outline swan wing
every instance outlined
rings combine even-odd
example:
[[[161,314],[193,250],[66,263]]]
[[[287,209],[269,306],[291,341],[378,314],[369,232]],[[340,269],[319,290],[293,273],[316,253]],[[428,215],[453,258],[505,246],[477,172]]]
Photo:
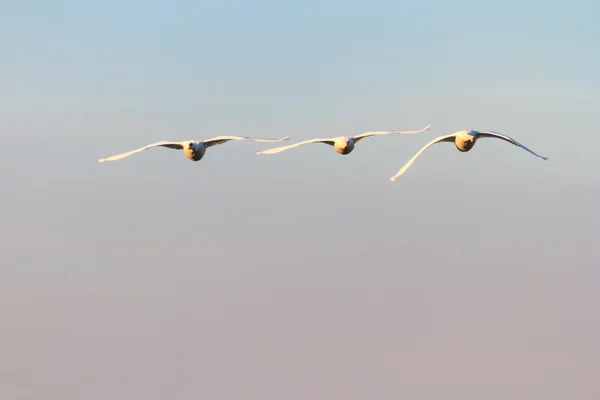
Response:
[[[280,142],[289,139],[289,136],[284,137],[279,139],[264,139],[254,138],[242,136],[234,136],[222,135],[224,136],[219,136],[209,139],[202,141],[206,147],[209,147],[222,144],[231,140],[247,141],[262,142]]]
[[[419,130],[407,131],[379,131],[367,132],[354,136],[354,141],[355,143],[363,139],[364,138],[376,135],[402,134],[411,134],[420,133],[430,129],[432,124],[428,124],[427,126]]]
[[[437,143],[442,142],[454,142],[456,134],[454,134],[443,136],[438,137],[434,139],[421,148],[409,161],[405,163],[403,167],[389,180],[393,182],[408,169],[419,156],[429,147]]]
[[[183,149],[185,142],[175,142],[162,141],[154,143],[139,148],[125,153],[123,153],[98,160],[98,162],[112,161],[121,159],[129,156],[146,150],[155,147],[166,147],[172,149],[179,150]]]
[[[333,146],[336,140],[329,138],[316,138],[296,143],[291,145],[274,148],[261,151],[257,152],[257,154],[272,154],[277,153],[293,148],[306,144],[313,143],[324,143]]]
[[[493,131],[489,131],[485,132],[479,132],[478,137],[483,137],[496,138],[501,139],[521,148],[542,159],[547,160],[548,158],[544,156],[538,154],[533,151],[517,141],[510,137]]]

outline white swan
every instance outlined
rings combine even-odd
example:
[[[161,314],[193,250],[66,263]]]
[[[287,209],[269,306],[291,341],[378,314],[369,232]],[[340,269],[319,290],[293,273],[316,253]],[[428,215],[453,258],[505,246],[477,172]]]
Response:
[[[439,137],[431,141],[424,146],[398,171],[396,175],[390,178],[390,181],[394,181],[401,175],[411,166],[418,156],[422,154],[427,148],[439,142],[454,142],[458,150],[462,152],[467,152],[473,148],[477,139],[486,137],[502,139],[516,146],[520,147],[534,155],[547,161],[548,158],[538,154],[511,138],[505,135],[492,131],[481,132],[474,130],[461,130],[449,135]]]
[[[177,150],[183,150],[184,155],[189,159],[193,161],[198,161],[202,159],[205,153],[207,148],[224,143],[231,140],[251,141],[260,142],[280,142],[289,139],[289,135],[280,139],[257,139],[248,137],[236,136],[218,136],[213,138],[205,140],[192,140],[177,142],[162,141],[150,144],[129,152],[124,153],[98,160],[98,162],[112,161],[121,159],[142,151],[155,147],[164,147]]]
[[[277,153],[309,143],[324,143],[333,146],[336,152],[343,155],[346,155],[352,152],[356,143],[365,138],[376,135],[401,134],[410,134],[419,133],[430,129],[431,125],[429,123],[425,128],[414,131],[381,131],[367,132],[351,137],[345,136],[341,136],[333,138],[317,138],[309,140],[286,146],[279,147],[257,152],[257,154],[272,154]]]

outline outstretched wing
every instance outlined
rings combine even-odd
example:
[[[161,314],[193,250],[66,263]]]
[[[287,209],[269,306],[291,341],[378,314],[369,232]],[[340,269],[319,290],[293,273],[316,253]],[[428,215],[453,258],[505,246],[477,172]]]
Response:
[[[316,138],[314,139],[308,140],[301,142],[296,143],[292,145],[284,146],[257,152],[257,154],[272,154],[284,151],[293,148],[306,144],[313,143],[324,143],[333,146],[336,140],[329,138]]]
[[[527,151],[536,156],[545,160],[549,159],[548,158],[544,156],[538,154],[533,151],[525,146],[521,144],[512,138],[502,134],[492,131],[488,131],[490,132],[479,132],[478,137],[493,137],[501,139],[506,141]]]
[[[112,161],[124,158],[139,152],[155,147],[166,147],[171,149],[182,150],[185,142],[174,142],[160,141],[128,152],[108,157],[109,158],[99,159],[98,162]]]
[[[423,132],[430,129],[431,125],[432,124],[428,124],[427,126],[419,130],[411,131],[382,131],[366,132],[358,135],[354,137],[354,141],[355,143],[363,139],[364,138],[376,135],[400,134],[413,134]]]
[[[262,142],[280,142],[289,139],[289,136],[284,137],[279,139],[260,139],[248,137],[238,136],[218,136],[213,138],[201,141],[204,143],[205,147],[209,147],[222,144],[228,141],[233,140],[249,141]]]
[[[405,164],[396,174],[396,175],[390,178],[390,181],[394,181],[408,169],[413,163],[416,159],[418,157],[429,147],[439,142],[454,142],[455,138],[455,134],[445,136],[441,136],[431,141],[424,146],[407,162]]]

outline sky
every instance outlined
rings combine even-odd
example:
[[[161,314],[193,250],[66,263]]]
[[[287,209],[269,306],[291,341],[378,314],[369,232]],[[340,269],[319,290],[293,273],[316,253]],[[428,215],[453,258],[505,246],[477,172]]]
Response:
[[[440,399],[597,399],[600,394],[600,251],[598,244],[600,181],[599,135],[595,132],[600,90],[599,3],[591,1],[552,2],[398,1],[152,1],[24,1],[0,3],[0,205],[0,397],[13,400],[196,399]],[[201,162],[192,163],[179,152],[159,147],[109,164],[96,160],[160,140],[203,139],[225,134],[268,138],[291,137],[289,142],[381,130],[415,130],[431,123],[431,130],[420,134],[375,137],[363,140],[345,157],[322,145],[308,145],[274,155],[255,155],[270,144],[234,141],[209,149]],[[394,184],[388,180],[428,140],[462,129],[493,130],[509,135],[549,159],[544,161],[508,143],[485,138],[466,154],[447,143],[431,147]]]

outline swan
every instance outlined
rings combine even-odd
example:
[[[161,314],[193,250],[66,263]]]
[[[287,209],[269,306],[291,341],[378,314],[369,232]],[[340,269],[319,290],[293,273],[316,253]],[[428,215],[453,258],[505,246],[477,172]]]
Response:
[[[316,138],[296,143],[291,145],[279,147],[257,152],[257,154],[272,154],[277,153],[309,143],[324,143],[333,146],[336,152],[342,155],[346,155],[352,152],[356,143],[365,138],[376,135],[401,134],[410,134],[419,133],[430,129],[431,125],[429,123],[425,128],[414,131],[382,131],[366,132],[352,137],[344,136],[340,136],[332,138]]]
[[[482,132],[475,130],[461,130],[452,134],[435,138],[424,146],[392,177],[389,180],[393,182],[411,166],[418,156],[419,156],[429,147],[439,142],[454,142],[457,149],[462,152],[467,152],[472,149],[476,142],[480,138],[496,138],[501,139],[521,148],[544,160],[548,160],[548,158],[538,154],[523,145],[512,138],[494,131],[488,131]]]
[[[154,147],[164,147],[177,150],[183,150],[184,155],[189,159],[193,161],[200,161],[203,157],[207,148],[233,140],[263,142],[280,142],[289,139],[289,135],[280,139],[261,139],[239,136],[218,136],[213,138],[204,140],[190,140],[178,142],[165,141],[161,141],[150,144],[128,152],[104,158],[98,160],[98,162],[112,161],[121,159]]]

